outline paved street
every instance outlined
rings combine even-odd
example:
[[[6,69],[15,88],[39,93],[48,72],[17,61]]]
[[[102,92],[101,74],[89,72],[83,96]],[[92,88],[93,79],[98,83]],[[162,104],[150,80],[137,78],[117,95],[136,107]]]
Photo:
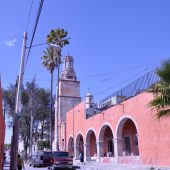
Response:
[[[118,164],[106,163],[108,164],[104,163],[103,164],[99,163],[101,164],[95,163],[89,163],[84,165],[76,164],[76,166],[80,167],[76,169],[81,170],[170,170],[170,168],[168,167],[157,167],[153,168],[152,166],[145,166],[130,164],[132,165],[128,164]],[[40,168],[42,167],[31,167],[27,164],[25,164],[25,170],[48,170],[48,168],[46,167]],[[9,170],[9,164],[5,164],[4,168],[2,169],[5,170]]]

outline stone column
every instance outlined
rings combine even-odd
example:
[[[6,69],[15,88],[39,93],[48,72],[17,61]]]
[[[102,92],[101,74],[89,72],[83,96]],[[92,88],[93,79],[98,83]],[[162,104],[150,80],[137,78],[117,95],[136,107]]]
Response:
[[[114,147],[114,153],[116,159],[118,156],[118,140],[117,139],[113,139]]]
[[[97,162],[100,162],[100,157],[104,157],[104,149],[103,145],[104,145],[103,141],[98,141],[97,143],[96,141],[97,147]]]
[[[89,160],[90,160],[90,144],[89,143],[87,144],[82,145],[84,146],[84,162],[85,162]]]
[[[115,138],[114,140],[113,138],[114,146],[114,150],[115,158],[117,161],[118,164],[118,159],[120,154],[123,153],[122,139],[123,138]]]
[[[78,145],[74,145],[74,159],[79,158],[79,146]]]

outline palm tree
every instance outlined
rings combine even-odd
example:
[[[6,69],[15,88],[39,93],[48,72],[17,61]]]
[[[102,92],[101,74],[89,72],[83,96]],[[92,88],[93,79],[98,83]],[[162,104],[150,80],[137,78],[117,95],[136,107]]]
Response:
[[[51,76],[51,85],[50,100],[50,150],[52,150],[52,98],[53,82],[53,73],[56,66],[56,57],[57,57],[54,52],[54,49],[53,48],[49,46],[46,50],[47,51],[43,51],[44,55],[40,58],[44,61],[42,63],[47,69],[50,72]]]
[[[69,44],[69,39],[71,38],[67,38],[68,34],[68,32],[63,29],[58,28],[54,30],[52,30],[51,29],[50,34],[47,35],[47,43],[50,43],[58,45],[62,48],[64,46],[68,44]]]
[[[150,101],[149,105],[157,110],[156,116],[157,115],[158,119],[159,118],[163,116],[170,115],[170,60],[168,60],[164,62],[161,67],[156,70],[156,74],[160,77],[161,80],[159,82],[149,89],[149,92],[152,92],[154,94],[154,98]]]
[[[56,119],[57,125],[57,129],[56,131],[58,132],[58,104],[59,80],[59,69],[61,62],[61,50],[65,45],[69,44],[69,39],[71,38],[67,38],[68,32],[63,29],[58,28],[54,30],[49,31],[51,32],[47,35],[47,42],[49,45],[52,44],[58,45],[60,47],[60,51],[55,50],[54,47],[50,46],[47,49],[44,53],[45,55],[42,57],[43,61],[43,65],[50,71],[51,75],[51,104],[50,106],[52,111],[52,97],[53,79],[53,72],[56,67],[58,72],[57,91],[57,117],[56,115],[57,121]],[[52,151],[52,140],[51,119],[51,113],[50,115],[50,148]],[[58,133],[57,135],[57,148],[55,149],[59,150]]]

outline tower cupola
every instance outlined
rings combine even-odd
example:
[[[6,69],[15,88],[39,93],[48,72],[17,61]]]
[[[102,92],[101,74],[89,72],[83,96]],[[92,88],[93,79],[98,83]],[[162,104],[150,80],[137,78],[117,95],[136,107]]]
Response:
[[[68,54],[68,55],[64,57],[63,62],[63,69],[61,75],[61,79],[68,80],[76,80],[76,75],[74,71],[73,63],[74,63],[73,57]]]
[[[86,109],[93,108],[94,104],[93,99],[93,95],[89,92],[88,92],[85,97],[85,99]]]

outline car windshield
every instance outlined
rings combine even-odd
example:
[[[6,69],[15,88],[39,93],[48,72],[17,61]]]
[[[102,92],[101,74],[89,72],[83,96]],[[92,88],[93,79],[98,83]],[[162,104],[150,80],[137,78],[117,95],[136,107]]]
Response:
[[[54,157],[58,157],[56,158],[61,157],[69,157],[69,153],[67,152],[55,152],[53,153]]]

